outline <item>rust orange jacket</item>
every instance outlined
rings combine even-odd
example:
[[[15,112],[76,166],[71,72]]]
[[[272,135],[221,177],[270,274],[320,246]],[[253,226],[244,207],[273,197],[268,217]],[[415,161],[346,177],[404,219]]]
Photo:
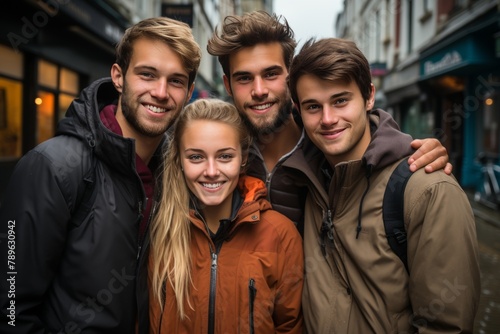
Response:
[[[187,318],[181,321],[178,316],[177,305],[171,286],[166,284],[165,308],[161,312],[156,296],[150,295],[150,333],[302,333],[301,299],[304,269],[302,240],[293,223],[286,217],[274,210],[266,199],[266,189],[262,180],[244,175],[239,181],[239,190],[244,202],[230,221],[224,238],[220,241],[213,242],[201,217],[195,211],[191,211],[192,233],[191,239],[192,265],[192,284],[190,294],[192,309],[186,306]]]

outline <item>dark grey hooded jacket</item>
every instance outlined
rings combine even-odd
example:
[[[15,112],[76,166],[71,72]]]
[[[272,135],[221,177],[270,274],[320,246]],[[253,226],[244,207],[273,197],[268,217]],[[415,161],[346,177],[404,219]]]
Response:
[[[118,95],[109,79],[101,79],[90,85],[70,106],[65,117],[60,123],[55,137],[39,145],[24,156],[15,168],[0,208],[0,249],[3,259],[0,266],[0,304],[1,312],[0,333],[135,333],[138,320],[141,334],[147,332],[148,315],[146,277],[137,278],[139,263],[143,263],[138,230],[145,201],[145,193],[135,167],[135,145],[133,140],[124,138],[109,131],[99,119],[99,111],[106,105],[116,102]],[[6,261],[9,249],[14,251],[11,264]],[[7,293],[12,286],[13,294]]]

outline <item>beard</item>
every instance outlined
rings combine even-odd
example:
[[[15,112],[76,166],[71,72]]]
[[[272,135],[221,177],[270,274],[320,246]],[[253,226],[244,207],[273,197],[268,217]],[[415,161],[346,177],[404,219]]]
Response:
[[[161,123],[152,125],[148,125],[143,122],[139,119],[138,110],[140,103],[134,100],[134,98],[128,91],[128,86],[125,80],[123,84],[123,89],[121,99],[121,106],[122,112],[126,120],[135,131],[142,135],[153,138],[164,134],[173,122],[174,118],[175,117],[171,117],[167,123]]]
[[[289,119],[292,109],[292,102],[288,101],[281,106],[274,118],[262,124],[256,124],[244,113],[240,113],[244,122],[249,129],[253,136],[259,140],[265,137],[267,137],[271,134],[279,131]]]

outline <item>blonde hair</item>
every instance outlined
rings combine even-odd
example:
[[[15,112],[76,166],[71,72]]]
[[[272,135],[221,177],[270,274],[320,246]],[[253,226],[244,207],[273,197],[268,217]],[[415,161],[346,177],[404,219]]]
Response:
[[[151,256],[153,256],[152,285],[153,292],[163,309],[165,296],[164,283],[168,282],[173,289],[178,307],[178,312],[181,319],[185,319],[185,303],[192,308],[189,298],[189,289],[191,282],[191,264],[190,243],[191,239],[189,214],[190,194],[182,171],[179,145],[184,130],[189,123],[196,120],[207,120],[225,123],[234,127],[239,132],[243,161],[247,158],[252,139],[251,135],[237,110],[232,104],[216,99],[200,99],[188,105],[180,113],[174,124],[170,142],[164,157],[164,164],[161,182],[160,206],[152,222],[151,229]]]

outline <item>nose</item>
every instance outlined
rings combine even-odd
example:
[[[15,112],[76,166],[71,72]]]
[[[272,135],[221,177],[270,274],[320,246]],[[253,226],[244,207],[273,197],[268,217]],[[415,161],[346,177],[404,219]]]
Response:
[[[329,106],[324,106],[323,109],[322,116],[320,122],[322,126],[330,126],[337,123],[339,119],[334,110]]]
[[[264,80],[260,77],[255,77],[257,78],[254,78],[252,93],[252,96],[257,97],[265,96],[268,95],[269,91],[267,88],[267,87]]]
[[[207,162],[206,168],[205,171],[205,176],[211,177],[215,177],[219,175],[220,173],[218,166],[215,160],[209,159]]]
[[[151,92],[151,96],[152,96],[160,100],[164,100],[169,98],[168,89],[168,81],[164,80],[157,80],[154,87]]]

